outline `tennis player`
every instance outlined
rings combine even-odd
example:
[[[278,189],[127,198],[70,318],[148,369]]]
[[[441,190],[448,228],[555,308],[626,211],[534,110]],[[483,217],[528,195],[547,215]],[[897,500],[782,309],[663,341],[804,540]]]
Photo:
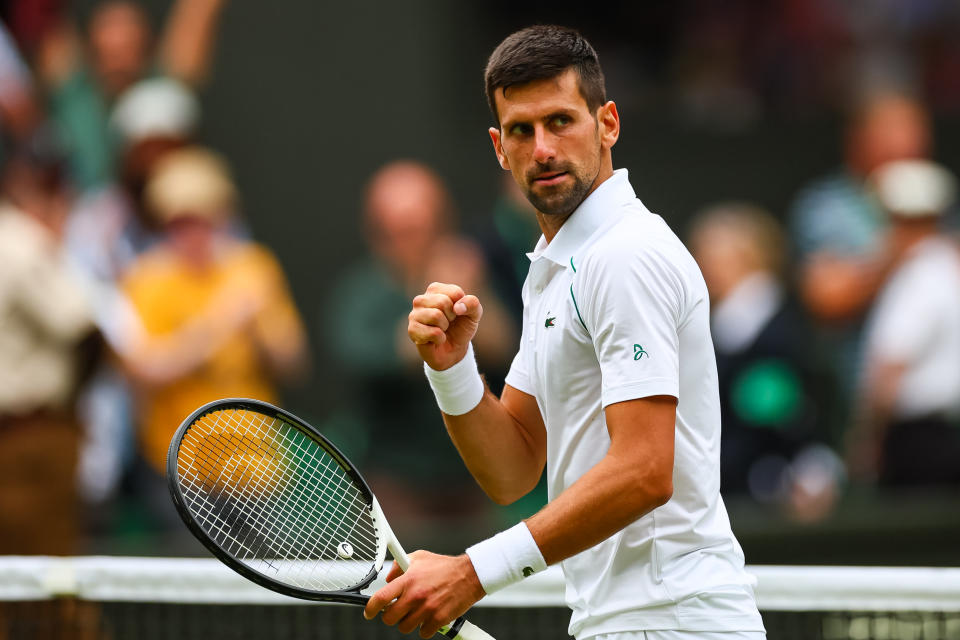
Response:
[[[480,300],[455,284],[435,283],[414,299],[407,332],[418,348],[451,438],[478,483],[497,503],[508,504],[532,490],[546,467],[550,501],[539,513],[454,557],[417,551],[406,574],[393,567],[386,585],[371,598],[364,612],[408,633],[417,628],[424,639],[484,596],[556,563],[562,564],[571,614],[570,633],[579,639],[756,640],[766,637],[741,550],[718,492],[720,425],[716,366],[709,330],[708,293],[696,263],[664,221],[638,201],[624,168],[614,172],[611,151],[621,131],[616,104],[606,99],[602,72],[594,48],[575,31],[555,26],[534,26],[510,35],[494,50],[485,72],[487,95],[498,126],[488,130],[498,159],[535,206],[543,234],[533,252],[525,286],[522,341],[499,399],[487,390],[479,374],[470,342],[483,315]]]

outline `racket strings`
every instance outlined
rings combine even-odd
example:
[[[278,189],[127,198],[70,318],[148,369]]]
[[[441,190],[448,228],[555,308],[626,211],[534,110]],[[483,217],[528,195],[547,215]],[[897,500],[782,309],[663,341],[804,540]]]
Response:
[[[306,520],[295,513],[292,519],[289,514],[273,513],[272,516],[280,518],[280,525],[296,533],[303,532]],[[294,485],[294,489],[290,497],[300,508],[315,508],[316,504],[303,491],[303,485]],[[294,431],[294,440],[292,444],[296,447],[298,454],[305,457],[309,456],[309,451],[304,449],[303,443],[306,437]],[[283,545],[281,540],[280,550],[283,555],[291,555],[293,549],[287,545]],[[336,488],[343,489],[343,485],[341,481]],[[324,468],[329,471],[329,464]],[[313,552],[318,551],[314,546]]]
[[[222,548],[255,570],[292,586],[320,591],[334,591],[356,586],[366,578],[378,558],[378,533],[367,500],[338,461],[315,440],[279,418],[240,408],[218,410],[197,419],[185,433],[177,452],[178,481],[187,507],[200,527]]]
[[[295,533],[303,531],[302,524],[297,524],[303,522],[302,518],[291,519],[287,514],[287,516],[274,510],[265,514],[258,514],[260,520],[269,520],[275,517],[279,516],[281,528],[285,527]],[[292,545],[288,544],[283,544],[284,540],[282,538],[279,545],[275,544],[269,545],[277,549],[270,554],[274,557],[287,557],[296,555]],[[292,497],[303,506],[304,497],[302,491],[295,490]],[[224,452],[224,446],[218,446],[218,457],[222,463]],[[294,441],[294,445],[303,452],[302,435],[300,441]],[[318,551],[316,544],[308,546],[308,550],[314,554]],[[302,574],[304,570],[304,566],[302,562],[299,566],[299,572]],[[229,472],[231,469],[229,465],[224,469]],[[269,483],[271,486],[276,487],[276,483]],[[254,555],[257,556],[257,550],[254,550]],[[260,434],[264,433],[261,427]],[[221,471],[223,471],[223,466],[221,463]],[[258,556],[263,558],[263,553]],[[306,554],[300,553],[300,557]],[[292,539],[288,535],[287,539]],[[275,564],[271,562],[270,565]]]

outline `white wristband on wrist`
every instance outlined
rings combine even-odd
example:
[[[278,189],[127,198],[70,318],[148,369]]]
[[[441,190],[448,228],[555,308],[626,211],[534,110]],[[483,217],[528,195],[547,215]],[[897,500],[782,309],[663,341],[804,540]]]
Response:
[[[463,359],[448,369],[439,371],[433,369],[424,362],[424,371],[436,398],[439,407],[443,413],[454,416],[466,414],[478,405],[484,396],[485,390],[484,383],[479,373],[471,342]]]
[[[525,522],[521,523],[471,547],[466,550],[481,584],[488,595],[504,587],[517,582],[530,575],[546,569],[547,565]]]

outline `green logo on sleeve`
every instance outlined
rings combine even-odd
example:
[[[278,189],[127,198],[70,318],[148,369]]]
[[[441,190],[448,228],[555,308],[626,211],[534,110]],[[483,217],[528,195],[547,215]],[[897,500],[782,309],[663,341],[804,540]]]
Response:
[[[649,359],[649,355],[643,348],[640,344],[633,344],[634,352],[634,361],[639,360],[646,355]]]

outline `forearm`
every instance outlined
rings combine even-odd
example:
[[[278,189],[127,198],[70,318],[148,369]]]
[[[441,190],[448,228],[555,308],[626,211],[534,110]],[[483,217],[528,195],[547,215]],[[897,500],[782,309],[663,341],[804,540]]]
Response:
[[[249,309],[241,308],[225,308],[218,315],[215,304],[172,332],[159,335],[153,334],[142,327],[130,326],[125,344],[119,346],[118,352],[128,371],[139,383],[148,386],[162,386],[181,378],[201,367],[229,341],[234,339],[248,321]]]
[[[225,4],[225,0],[181,0],[173,7],[160,49],[161,60],[165,71],[194,87],[201,85],[207,76],[217,31],[219,17]]]
[[[486,388],[484,395],[479,405],[469,412],[458,416],[443,414],[448,433],[470,472],[489,497],[499,504],[510,504],[525,495],[535,487],[542,473],[545,462],[545,453],[536,436],[526,429],[497,397]]]
[[[507,504],[528,493],[538,481],[546,461],[546,430],[536,399],[507,384],[499,400],[486,387],[477,369],[471,346],[483,309],[476,296],[466,294],[456,285],[432,283],[424,294],[414,298],[408,324],[408,335],[417,348],[426,366],[425,370],[452,439],[467,467],[487,494],[498,503]]]
[[[531,519],[467,549],[479,581],[487,593],[491,593],[551,564],[561,561],[600,543],[670,499],[672,492],[674,441],[675,399],[667,395],[613,404],[606,408],[607,427],[611,437],[607,454]]]
[[[611,452],[585,474],[526,522],[547,564],[554,564],[596,545],[669,500],[672,494],[672,483],[667,481],[651,467],[637,467],[634,460],[622,459]]]
[[[259,314],[254,325],[255,329],[253,333],[262,358],[275,378],[283,382],[297,382],[307,375],[310,365],[307,342],[306,332],[294,308],[290,305],[282,307],[270,305],[271,312]]]
[[[194,324],[167,336],[154,336],[142,333],[123,348],[119,354],[129,375],[140,384],[148,387],[166,385],[185,376],[198,368],[208,360],[211,354],[221,346],[224,337],[211,332],[206,327]]]

